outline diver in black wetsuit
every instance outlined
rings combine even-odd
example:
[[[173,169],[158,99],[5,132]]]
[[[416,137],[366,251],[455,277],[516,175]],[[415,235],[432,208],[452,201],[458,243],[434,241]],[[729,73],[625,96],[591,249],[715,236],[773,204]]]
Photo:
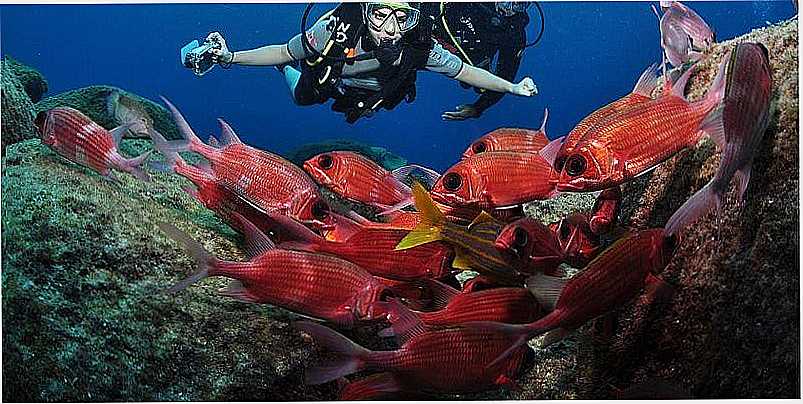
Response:
[[[525,29],[529,22],[527,11],[532,2],[460,2],[443,4],[433,35],[444,47],[460,57],[464,62],[485,70],[491,71],[497,76],[510,81],[514,80],[520,65],[524,50],[527,45]],[[441,117],[445,120],[462,120],[480,117],[485,110],[501,100],[505,93],[474,88],[481,96],[472,104],[465,104],[457,106],[455,111],[445,111]],[[496,57],[495,69],[491,68]],[[466,89],[471,86],[461,83]]]

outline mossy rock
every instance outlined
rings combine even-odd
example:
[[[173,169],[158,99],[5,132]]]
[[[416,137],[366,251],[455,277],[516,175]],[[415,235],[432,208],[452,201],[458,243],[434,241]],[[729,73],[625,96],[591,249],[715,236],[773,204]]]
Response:
[[[16,75],[22,84],[24,90],[34,104],[35,103],[41,100],[43,95],[48,91],[48,84],[44,77],[40,72],[29,66],[22,64],[9,56],[5,56],[4,62],[8,64],[8,68]]]
[[[586,381],[579,392],[579,398],[610,398],[610,385],[625,388],[632,386],[668,392],[668,387],[699,399],[800,398],[799,248],[798,61],[797,18],[757,30],[738,38],[718,44],[700,64],[688,87],[688,99],[699,100],[711,84],[724,54],[739,41],[760,42],[768,48],[773,77],[775,112],[754,160],[751,178],[745,201],[740,203],[734,186],[728,193],[720,213],[711,212],[684,230],[672,260],[660,275],[674,290],[672,298],[655,305],[640,300],[612,314],[614,335],[588,332],[591,337],[579,349],[577,378]],[[678,208],[712,178],[719,164],[720,153],[710,139],[705,138],[696,147],[680,153],[649,174],[623,187],[623,223],[637,229],[661,227]]]
[[[36,113],[58,107],[65,106],[75,108],[106,129],[111,129],[121,124],[108,112],[106,98],[114,91],[119,91],[121,95],[129,97],[143,106],[153,120],[155,129],[164,135],[166,139],[179,139],[180,135],[169,111],[160,105],[150,100],[112,86],[97,85],[76,89],[46,98],[35,104]]]
[[[159,401],[256,400],[269,401],[333,399],[332,386],[306,387],[302,381],[302,365],[309,359],[309,347],[288,324],[298,316],[271,306],[242,304],[215,294],[226,282],[219,278],[205,280],[174,296],[162,292],[195,267],[188,255],[156,227],[159,222],[169,222],[186,231],[215,255],[227,259],[242,259],[239,236],[181,190],[190,183],[179,176],[154,173],[151,182],[141,182],[124,173],[117,173],[120,183],[110,182],[92,171],[66,161],[35,139],[11,145],[2,163],[2,225],[3,401]],[[121,151],[132,156],[150,148],[149,141],[124,139]]]
[[[0,73],[2,76],[2,85],[0,88],[2,108],[2,115],[0,118],[2,121],[0,144],[4,153],[7,145],[15,143],[25,139],[29,139],[37,137],[37,133],[35,128],[33,122],[35,116],[33,103],[25,92],[23,84],[15,73],[15,69],[11,67],[10,63],[4,61],[0,61]]]
[[[386,169],[391,170],[401,167],[407,164],[407,160],[381,147],[371,146],[367,144],[352,140],[344,139],[336,139],[301,145],[293,151],[288,154],[290,161],[300,166],[308,159],[320,153],[332,151],[352,151],[357,152],[369,158]]]

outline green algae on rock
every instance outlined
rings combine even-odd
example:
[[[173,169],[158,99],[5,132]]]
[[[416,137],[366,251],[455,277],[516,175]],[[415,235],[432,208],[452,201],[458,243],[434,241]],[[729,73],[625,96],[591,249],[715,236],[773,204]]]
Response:
[[[38,71],[17,61],[9,56],[4,56],[4,62],[8,64],[8,68],[15,74],[20,81],[26,93],[34,104],[43,98],[42,97],[48,90],[48,85],[43,75]]]
[[[75,108],[106,129],[111,129],[120,125],[113,115],[109,113],[107,106],[107,97],[115,91],[139,103],[150,116],[154,123],[154,128],[164,135],[166,139],[180,139],[181,137],[169,111],[160,105],[147,99],[115,87],[110,86],[96,85],[72,90],[46,98],[35,104],[36,113],[58,107],[65,106]]]
[[[0,121],[2,121],[0,144],[4,153],[7,145],[15,143],[25,139],[29,139],[37,137],[37,133],[33,123],[35,115],[34,106],[29,97],[25,92],[23,84],[15,73],[15,70],[8,61],[0,61],[0,73],[2,76],[2,82],[0,86],[2,96],[0,102],[2,104]]]
[[[303,387],[300,362],[305,358],[304,344],[286,323],[298,317],[273,306],[244,304],[216,296],[215,290],[226,285],[222,279],[208,279],[177,295],[165,295],[164,290],[185,276],[194,265],[186,253],[156,227],[159,222],[172,222],[205,245],[215,255],[229,259],[242,259],[237,234],[180,189],[190,183],[178,176],[155,173],[150,184],[118,172],[120,184],[108,181],[92,171],[66,161],[35,139],[11,145],[3,161],[2,196],[3,401],[77,401],[292,400],[322,399],[327,387]],[[124,139],[121,150],[139,152],[149,147],[149,141]]]

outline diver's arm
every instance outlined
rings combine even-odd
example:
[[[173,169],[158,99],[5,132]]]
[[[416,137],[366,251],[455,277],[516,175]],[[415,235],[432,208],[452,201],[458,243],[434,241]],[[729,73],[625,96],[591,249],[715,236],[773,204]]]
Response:
[[[532,79],[528,77],[524,78],[521,82],[514,84],[491,73],[485,70],[474,67],[467,64],[463,64],[462,68],[455,78],[457,80],[475,87],[497,92],[508,93],[524,96],[531,96],[537,93],[537,89]]]
[[[250,50],[232,52],[233,58],[229,63],[252,66],[269,66],[285,64],[294,61],[287,48],[286,44],[269,45]]]
[[[521,60],[521,49],[514,49],[507,47],[500,49],[495,73],[499,77],[508,80],[514,80],[520,66]],[[500,101],[503,97],[504,93],[489,91],[485,91],[472,105],[479,115],[487,109]]]

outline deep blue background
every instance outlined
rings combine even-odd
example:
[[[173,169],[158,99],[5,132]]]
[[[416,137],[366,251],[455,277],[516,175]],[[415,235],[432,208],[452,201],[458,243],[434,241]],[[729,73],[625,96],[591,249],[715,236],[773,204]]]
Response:
[[[456,160],[471,140],[499,126],[539,127],[544,107],[551,109],[546,133],[552,138],[566,134],[586,114],[629,91],[645,66],[660,60],[658,23],[647,2],[545,2],[546,30],[542,42],[526,52],[518,78],[530,75],[537,84],[541,94],[530,99],[508,96],[478,120],[445,123],[440,117],[441,111],[475,100],[475,94],[442,75],[426,72],[419,74],[418,100],[350,126],[326,106],[295,107],[281,75],[271,67],[234,67],[228,71],[217,68],[200,79],[181,66],[177,50],[191,39],[202,38],[212,30],[222,31],[232,49],[240,50],[284,42],[298,32],[304,4],[114,5],[34,5],[0,6],[1,52],[39,69],[48,80],[51,95],[74,88],[98,84],[114,85],[156,101],[163,94],[176,104],[201,137],[218,130],[214,119],[219,116],[228,120],[247,143],[283,154],[304,143],[333,138],[351,138],[386,147],[410,160],[443,170]],[[794,9],[790,1],[755,2],[688,2],[715,30],[722,41],[794,15]],[[539,25],[535,9],[531,7],[530,39]],[[313,11],[314,18],[329,7],[322,4]]]

